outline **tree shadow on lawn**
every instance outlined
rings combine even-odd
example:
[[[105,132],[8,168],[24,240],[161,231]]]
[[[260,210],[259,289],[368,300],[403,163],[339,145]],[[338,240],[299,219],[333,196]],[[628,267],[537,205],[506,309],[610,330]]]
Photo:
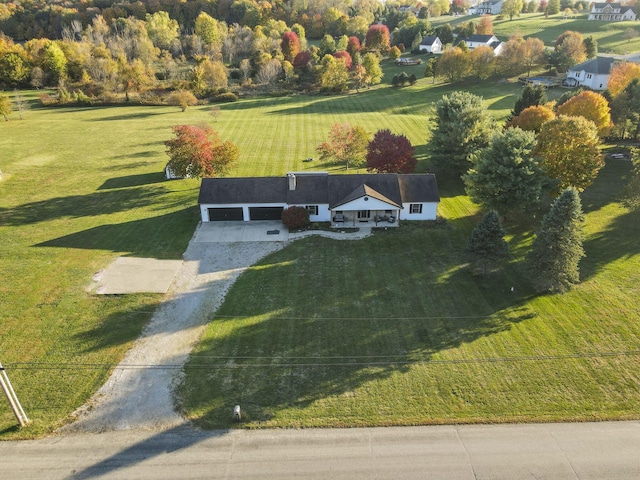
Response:
[[[36,247],[47,247],[89,249],[93,249],[117,252],[127,252],[127,256],[162,259],[181,259],[199,219],[199,213],[197,207],[190,207],[167,214],[149,218],[116,224],[110,224],[102,225],[37,244]]]
[[[584,213],[591,213],[596,211],[611,203],[618,202],[623,190],[631,176],[632,168],[631,162],[624,160],[607,160],[604,167],[600,171],[594,182],[581,194],[581,199]]]
[[[162,115],[165,115],[169,112],[147,111],[141,112],[137,110],[136,112],[124,113],[124,114],[101,117],[94,118],[87,120],[92,122],[115,121],[144,119],[150,117]],[[123,108],[121,107],[102,107],[107,109],[116,108]]]
[[[134,341],[139,338],[142,331],[162,301],[164,295],[158,294],[128,294],[127,298],[135,305],[134,309],[130,304],[124,304],[120,310],[112,312],[102,318],[101,322],[91,329],[79,332],[73,335],[72,340],[77,349],[75,353],[82,353],[86,354],[100,351]],[[98,301],[105,302],[114,301],[113,298],[119,296],[99,296]],[[139,302],[133,299],[141,299]]]
[[[305,252],[318,252],[323,246],[336,251],[328,255],[338,264],[322,273],[313,264],[319,257],[309,261],[287,251],[272,254],[257,267],[245,273],[232,289],[209,330],[185,368],[187,379],[180,389],[180,402],[198,424],[208,428],[225,428],[233,426],[229,414],[235,402],[242,405],[251,426],[269,425],[277,417],[280,426],[324,426],[322,418],[297,417],[299,411],[320,400],[327,400],[333,405],[320,410],[333,418],[325,420],[332,425],[366,424],[371,415],[383,423],[399,423],[397,416],[386,420],[374,412],[368,414],[349,400],[355,390],[369,383],[373,386],[398,373],[408,373],[413,365],[432,362],[433,355],[509,329],[513,323],[533,318],[535,314],[525,305],[529,299],[518,291],[510,292],[500,277],[485,288],[501,288],[486,296],[477,285],[485,280],[474,278],[443,252],[404,252],[400,245],[397,250],[409,258],[395,260],[395,254],[381,262],[376,261],[386,253],[371,241],[371,257],[358,259],[358,268],[349,267],[350,257],[349,246],[310,243],[301,247]],[[404,264],[408,262],[426,266],[406,275],[389,275],[389,281],[368,281],[385,275],[391,264]],[[313,305],[313,311],[298,309],[300,305]],[[372,406],[379,409],[394,408],[391,404]],[[281,283],[285,279],[293,287],[287,288]]]
[[[586,256],[580,264],[582,281],[590,278],[613,262],[624,258],[628,259],[640,255],[640,209],[636,209],[618,217],[610,223],[607,229],[590,236],[583,244]]]
[[[136,153],[130,153],[122,155],[118,155],[111,157],[115,160],[141,158],[145,158],[156,157],[160,155],[165,153],[164,152],[160,152],[156,150],[147,150],[149,151],[144,151]],[[162,141],[158,143],[163,143]]]
[[[104,190],[117,189],[131,187],[135,187],[159,183],[166,181],[164,174],[161,172],[152,172],[154,173],[149,173],[133,175],[129,175],[107,179],[97,190]]]
[[[0,208],[0,224],[15,226],[30,224],[67,217],[74,218],[114,213],[144,207],[154,203],[160,197],[169,192],[165,186],[147,187],[95,192],[84,195],[73,195],[32,202],[9,208]]]

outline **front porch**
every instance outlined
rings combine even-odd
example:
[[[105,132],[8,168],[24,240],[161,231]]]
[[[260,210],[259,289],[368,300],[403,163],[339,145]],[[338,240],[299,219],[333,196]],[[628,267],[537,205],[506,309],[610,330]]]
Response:
[[[399,227],[399,210],[359,210],[355,211],[343,210],[336,210],[332,212],[331,225],[332,228],[339,228],[378,227]]]

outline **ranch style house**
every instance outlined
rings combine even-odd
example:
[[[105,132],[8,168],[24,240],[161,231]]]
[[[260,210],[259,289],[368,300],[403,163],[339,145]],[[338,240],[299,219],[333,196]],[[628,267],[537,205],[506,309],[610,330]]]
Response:
[[[437,207],[440,199],[435,174],[358,174],[330,175],[326,172],[292,172],[280,177],[202,178],[198,202],[200,206],[202,222],[233,221],[280,220],[283,210],[292,206],[301,206],[309,210],[310,222],[330,222],[333,227],[382,226],[397,226],[400,220],[435,220]]]

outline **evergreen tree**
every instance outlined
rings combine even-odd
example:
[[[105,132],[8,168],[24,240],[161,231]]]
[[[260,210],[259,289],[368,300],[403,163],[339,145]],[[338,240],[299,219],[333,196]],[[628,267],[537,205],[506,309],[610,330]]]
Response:
[[[484,106],[482,98],[465,91],[455,91],[449,95],[445,95],[436,105],[436,112],[435,127],[432,132],[431,144],[434,160],[450,171],[459,174],[464,174],[468,170],[470,157],[480,149],[487,146],[493,133],[497,130],[495,122]]]
[[[511,113],[511,118],[518,116],[525,109],[532,106],[542,105],[547,103],[546,88],[540,85],[526,85],[523,90],[521,97],[517,100]]]
[[[442,25],[435,30],[435,34],[439,37],[443,45],[452,44],[454,39],[453,31],[450,24],[446,24]]]
[[[588,59],[595,58],[597,55],[597,41],[591,36],[590,36],[583,39],[583,44],[585,48],[586,54]]]
[[[546,11],[544,12],[548,15],[554,15],[559,13],[560,11],[560,0],[549,0],[547,4]]]
[[[538,204],[541,197],[545,178],[537,159],[532,153],[535,146],[535,132],[526,132],[518,128],[508,128],[507,130],[495,134],[489,147],[482,149],[474,160],[474,165],[463,178],[467,193],[474,202],[481,204],[488,208],[497,210],[504,215],[510,211],[526,211],[530,206]]]
[[[489,268],[498,264],[509,256],[507,244],[503,237],[506,233],[503,228],[500,221],[499,215],[495,210],[491,210],[484,215],[481,221],[473,230],[466,249],[471,259],[472,264],[482,272],[482,275],[486,275]]]
[[[541,229],[534,240],[532,250],[527,257],[528,266],[534,283],[541,291],[560,292],[567,291],[574,284],[579,283],[579,263],[584,254],[582,242],[582,225],[584,221],[579,193],[575,188],[567,188],[556,200],[549,211],[543,219]]]

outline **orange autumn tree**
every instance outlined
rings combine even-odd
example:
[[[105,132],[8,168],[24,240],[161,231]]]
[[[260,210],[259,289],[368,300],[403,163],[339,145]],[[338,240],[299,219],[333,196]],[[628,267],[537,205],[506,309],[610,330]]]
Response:
[[[476,27],[476,34],[481,35],[493,35],[494,29],[492,20],[492,16],[488,14],[484,14],[486,15],[482,15]]]
[[[555,118],[555,114],[552,109],[544,105],[536,105],[525,108],[519,115],[514,117],[507,123],[506,127],[518,127],[526,131],[530,131],[539,132],[543,124]]]

